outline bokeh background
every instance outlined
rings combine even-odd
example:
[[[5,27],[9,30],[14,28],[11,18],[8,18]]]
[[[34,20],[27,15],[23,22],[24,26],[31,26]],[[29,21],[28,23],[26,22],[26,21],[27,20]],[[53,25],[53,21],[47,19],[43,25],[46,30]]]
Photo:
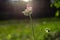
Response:
[[[33,7],[32,14],[32,23],[31,20],[30,21],[29,16],[24,16],[26,15],[22,14],[22,10],[23,12],[26,8],[26,5],[27,3],[21,0],[0,0],[0,40],[33,40],[34,39],[32,33],[33,32],[34,32],[34,34],[35,40],[60,40],[60,0],[32,0],[32,9]],[[33,30],[32,29],[33,26]]]
[[[22,10],[23,12],[26,8],[26,2],[25,2],[21,0],[0,0],[0,19],[19,19],[30,18],[25,16],[22,14]],[[54,4],[57,3],[59,2],[56,2],[60,0],[58,0],[54,3],[54,0],[32,0],[32,6],[33,4],[32,8],[33,6],[32,17],[35,18],[40,18],[51,17],[55,17],[56,12],[57,10],[60,11],[60,7],[57,8]],[[50,6],[52,3],[52,7]],[[60,5],[60,2],[59,3]],[[59,15],[60,17],[60,14]]]

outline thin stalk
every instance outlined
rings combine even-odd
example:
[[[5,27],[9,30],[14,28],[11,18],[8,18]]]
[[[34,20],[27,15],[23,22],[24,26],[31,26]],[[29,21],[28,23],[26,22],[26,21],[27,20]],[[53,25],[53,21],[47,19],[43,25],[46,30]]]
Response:
[[[33,21],[31,15],[29,15],[30,20],[31,24],[32,31],[33,39],[35,40],[35,36],[34,32]]]

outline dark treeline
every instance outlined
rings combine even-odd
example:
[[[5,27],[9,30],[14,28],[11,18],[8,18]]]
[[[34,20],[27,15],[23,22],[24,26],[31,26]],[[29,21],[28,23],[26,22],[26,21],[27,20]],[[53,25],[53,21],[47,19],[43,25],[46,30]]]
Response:
[[[19,2],[18,1],[18,6],[16,3],[16,5],[9,2],[9,0],[0,0],[0,20],[3,19],[18,19],[29,18],[25,16],[22,14],[23,9],[24,10],[26,6],[26,4],[25,3]],[[33,9],[33,12],[32,17],[35,18],[50,17],[54,17],[57,10],[58,9],[53,5],[53,7],[50,7],[50,2],[51,4],[50,0],[33,0],[32,4],[33,2],[33,7],[32,5]],[[60,8],[58,8],[59,11],[60,9]],[[20,4],[19,5],[19,3],[20,3]],[[60,16],[59,15],[59,17],[60,17]]]
[[[50,8],[51,0],[34,0],[33,3],[34,1],[33,6],[34,6],[33,9],[33,13],[35,14],[32,14],[36,16],[34,17],[40,17],[38,18],[45,17],[43,18],[48,17],[55,17],[56,12],[57,10],[60,11],[60,8],[57,9],[54,5],[51,7]],[[60,18],[60,13],[59,16]]]

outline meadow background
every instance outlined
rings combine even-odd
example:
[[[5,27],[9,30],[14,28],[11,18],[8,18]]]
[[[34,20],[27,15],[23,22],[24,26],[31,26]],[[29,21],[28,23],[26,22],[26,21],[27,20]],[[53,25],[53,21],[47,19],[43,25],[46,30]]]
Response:
[[[31,28],[30,21],[29,19],[25,19],[23,20],[9,20],[5,21],[7,20],[3,21],[0,21],[0,40],[32,40],[33,39],[32,32]],[[48,28],[49,28],[51,32],[53,32],[59,30],[60,30],[60,18],[42,18],[40,19],[33,19],[33,22],[34,32],[36,40],[44,40],[44,35],[45,37],[46,33],[45,29]]]
[[[26,7],[26,3],[24,2],[18,1],[14,1],[10,0],[12,1],[8,0],[3,1],[5,0],[1,0],[0,3],[0,40],[33,40],[33,38],[31,24],[30,20],[28,19],[29,17],[23,15],[22,13],[23,9],[24,11]],[[49,34],[46,32],[46,28],[47,28],[51,31],[49,32],[53,32],[60,31],[60,0],[45,0],[47,1],[43,0],[38,1],[40,0],[33,0],[33,10],[32,17],[33,21],[32,21],[34,29],[35,40],[46,40],[44,39],[45,37],[45,36]],[[33,19],[34,18],[36,19]],[[49,36],[47,36],[47,37],[48,37]]]

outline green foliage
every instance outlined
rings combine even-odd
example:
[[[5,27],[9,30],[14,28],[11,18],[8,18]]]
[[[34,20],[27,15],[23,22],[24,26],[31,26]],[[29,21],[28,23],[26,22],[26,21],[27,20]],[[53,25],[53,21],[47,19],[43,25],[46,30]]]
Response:
[[[16,21],[18,20],[10,20],[8,21],[0,21],[0,40],[32,40],[33,38],[31,31],[32,31],[31,28],[30,21],[29,19],[27,23],[27,19],[26,21],[24,20]],[[46,35],[45,29],[48,28],[52,31],[50,32],[53,32],[57,30],[60,30],[60,21],[56,21],[59,20],[60,20],[60,19],[57,19],[53,18],[55,19],[51,19],[47,18],[49,19],[40,19],[36,20],[38,19],[34,20],[33,19],[33,24],[34,28],[35,38],[38,38],[35,40],[44,40],[44,35]]]
[[[57,11],[55,16],[58,17],[59,15],[59,11]]]
[[[60,8],[60,0],[52,0],[51,5],[50,3],[50,7],[53,7],[53,4],[57,9]],[[59,10],[55,13],[55,17],[58,17],[59,15]]]
[[[58,31],[47,33],[49,34],[46,34],[44,38],[46,38],[43,40],[60,40],[60,31],[58,29]]]
[[[60,1],[56,2],[53,4],[57,7],[55,8],[59,8],[60,6]]]
[[[50,4],[50,7],[54,6],[53,5],[57,8],[59,8],[60,6],[60,0],[54,0],[53,3]]]

